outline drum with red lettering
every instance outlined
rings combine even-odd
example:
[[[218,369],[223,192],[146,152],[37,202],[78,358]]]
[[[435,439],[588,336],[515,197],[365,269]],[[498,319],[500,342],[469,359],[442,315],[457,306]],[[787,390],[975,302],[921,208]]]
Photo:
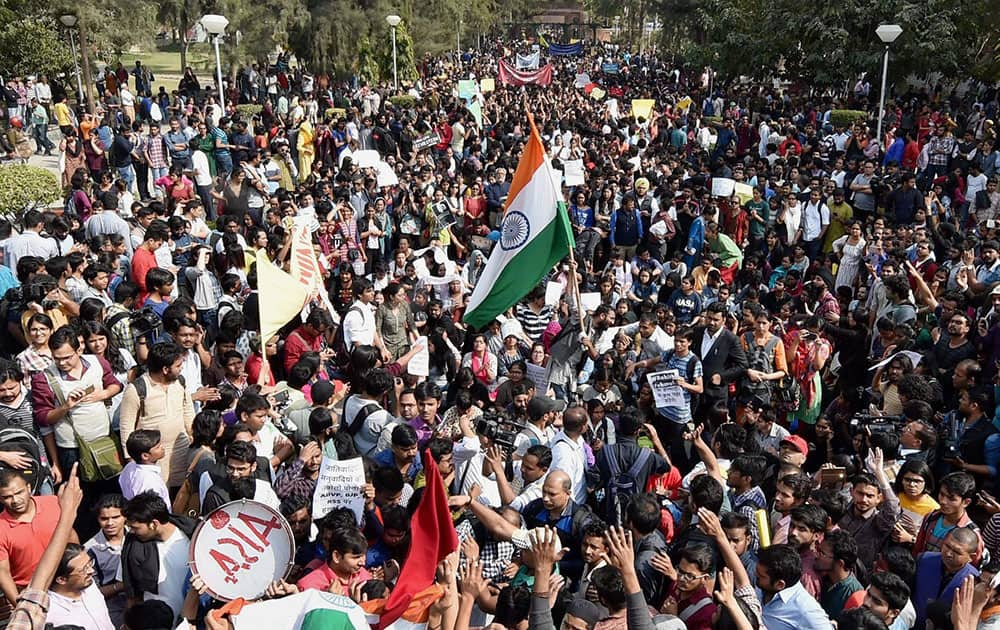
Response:
[[[293,563],[295,550],[293,534],[289,524],[281,514],[268,506],[254,501],[241,500],[225,504],[207,515],[195,531],[190,544],[189,557],[192,572],[198,574],[206,585],[210,594],[217,599],[227,601],[241,597],[250,600],[262,597],[270,582],[285,578]]]

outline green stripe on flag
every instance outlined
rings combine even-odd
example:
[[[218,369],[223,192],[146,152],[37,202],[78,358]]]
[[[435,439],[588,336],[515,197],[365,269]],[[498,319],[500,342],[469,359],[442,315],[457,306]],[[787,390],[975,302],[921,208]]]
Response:
[[[559,260],[568,255],[570,249],[575,243],[565,204],[560,202],[554,219],[540,233],[535,236],[514,256],[509,260],[487,296],[474,311],[467,312],[463,319],[467,324],[481,329],[516,303],[531,291]]]

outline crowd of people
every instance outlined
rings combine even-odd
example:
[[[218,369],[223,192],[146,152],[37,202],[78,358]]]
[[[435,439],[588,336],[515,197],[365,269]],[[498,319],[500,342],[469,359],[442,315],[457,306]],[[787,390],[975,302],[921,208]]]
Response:
[[[1000,150],[994,125],[1000,107],[996,88],[899,90],[886,102],[884,137],[873,133],[878,101],[863,83],[842,95],[739,83],[595,44],[576,56],[554,56],[551,86],[490,85],[460,99],[455,80],[496,78],[496,60],[527,49],[509,41],[478,51],[425,60],[412,87],[350,86],[295,70],[246,66],[226,88],[225,104],[189,70],[175,92],[153,94],[153,76],[139,65],[102,72],[96,113],[70,107],[63,90],[48,90],[49,103],[18,103],[17,81],[8,84],[8,117],[30,115],[40,151],[59,151],[64,202],[0,224],[3,359],[0,364],[0,447],[0,492],[0,583],[13,627],[173,629],[179,621],[219,630],[233,622],[206,612],[219,606],[187,563],[195,519],[237,499],[257,501],[283,514],[295,537],[294,567],[267,591],[272,599],[315,588],[368,602],[391,594],[410,551],[412,517],[433,474],[442,479],[460,547],[437,567],[441,597],[430,609],[431,627],[634,629],[992,628],[1000,627],[1000,504],[994,496],[1000,456]],[[480,331],[462,321],[468,299],[483,275],[530,126],[530,111],[556,169],[581,162],[584,182],[561,186],[576,244],[538,287]],[[293,231],[308,225],[324,289],[275,336],[261,337],[259,262],[291,269]],[[364,514],[341,508],[314,520],[311,510],[322,461],[362,457]],[[362,151],[376,151],[389,170],[358,166]],[[655,99],[649,115],[632,113],[631,99]],[[838,110],[867,112],[845,123]]]

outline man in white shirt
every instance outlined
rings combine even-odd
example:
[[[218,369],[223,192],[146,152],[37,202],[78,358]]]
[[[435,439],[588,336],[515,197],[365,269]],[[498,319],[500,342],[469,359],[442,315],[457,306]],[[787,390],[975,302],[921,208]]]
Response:
[[[585,478],[586,461],[585,442],[582,437],[583,432],[589,424],[589,419],[584,407],[577,406],[566,410],[563,414],[563,429],[553,439],[551,443],[552,457],[551,471],[562,471],[568,475],[572,483],[573,500],[580,505],[585,505],[587,501],[587,484]]]
[[[820,252],[826,232],[830,224],[830,211],[828,207],[822,200],[822,193],[820,189],[810,191],[810,199],[804,206],[802,212],[802,228],[803,232],[802,239],[807,255],[811,261],[815,260]]]
[[[374,311],[372,304],[375,298],[375,291],[373,285],[367,280],[361,279],[355,281],[354,293],[355,301],[344,316],[342,323],[345,347],[349,350],[362,345],[374,346],[379,349],[382,354],[382,360],[386,361],[390,360],[391,356],[386,349],[380,335],[376,329]]]
[[[160,467],[155,463],[164,457],[164,448],[161,442],[161,436],[158,430],[141,429],[133,431],[128,437],[126,444],[126,453],[131,460],[123,469],[119,477],[119,484],[125,499],[129,500],[146,491],[152,491],[159,495],[166,504],[170,503],[169,492],[161,474]]]
[[[50,600],[46,623],[55,626],[70,625],[88,630],[114,630],[115,626],[111,621],[104,597],[94,579],[95,571],[95,562],[84,548],[76,543],[70,543],[66,547],[49,590]]]
[[[40,235],[44,227],[43,214],[36,210],[29,210],[23,216],[24,229],[22,233],[12,237],[6,241],[6,248],[4,260],[4,264],[12,270],[16,270],[18,260],[25,256],[36,256],[46,260],[58,255],[58,250],[55,240]]]
[[[187,583],[190,540],[196,524],[191,520],[170,515],[168,507],[161,498],[153,493],[139,494],[126,504],[124,512],[128,529],[122,553],[122,562],[119,579],[125,583],[126,591],[132,598],[146,600],[156,599],[168,603],[175,616],[180,615]]]

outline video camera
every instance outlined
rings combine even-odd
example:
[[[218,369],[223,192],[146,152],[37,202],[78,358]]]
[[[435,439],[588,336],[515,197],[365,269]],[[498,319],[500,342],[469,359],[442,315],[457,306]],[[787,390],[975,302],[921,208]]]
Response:
[[[506,450],[513,450],[517,434],[527,426],[512,420],[501,414],[493,412],[487,412],[476,421],[475,429],[477,434],[487,438],[497,445]]]
[[[880,416],[864,413],[857,413],[851,418],[850,425],[855,433],[862,428],[867,428],[870,433],[889,432],[894,432],[899,433],[902,429],[910,420],[903,415],[889,416]]]
[[[57,284],[52,279],[34,280],[22,286],[9,289],[3,298],[10,303],[12,309],[23,311],[31,302],[40,305],[43,310],[52,310],[59,307],[59,302],[47,298],[48,294],[57,288]]]

